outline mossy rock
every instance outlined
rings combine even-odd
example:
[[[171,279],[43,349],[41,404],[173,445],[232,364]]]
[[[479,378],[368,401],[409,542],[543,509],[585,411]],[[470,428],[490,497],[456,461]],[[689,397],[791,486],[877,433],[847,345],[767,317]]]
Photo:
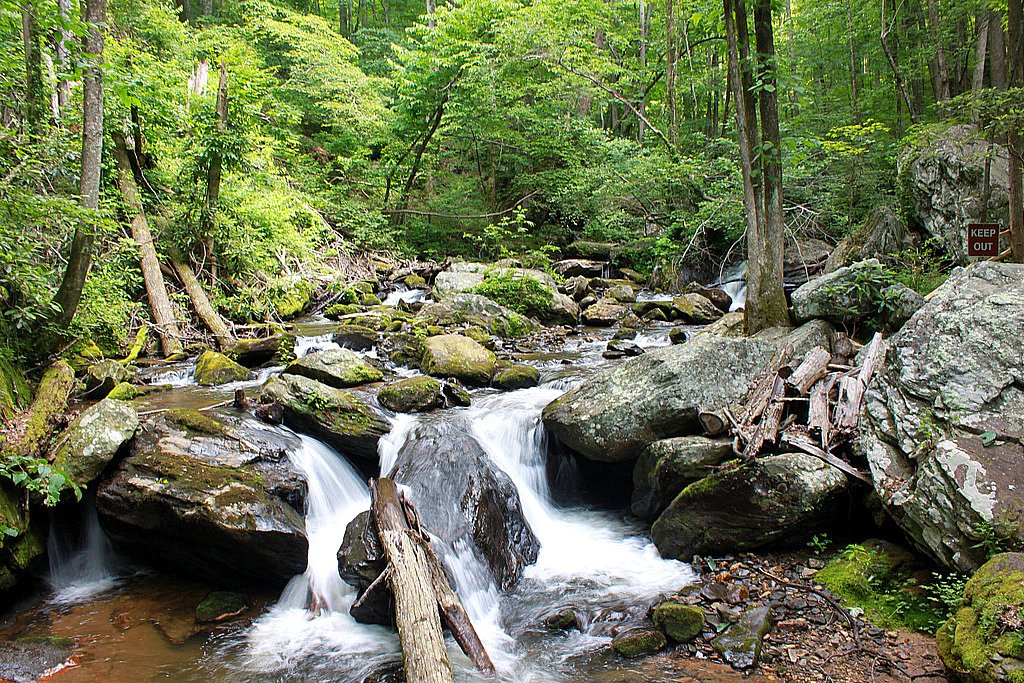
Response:
[[[418,275],[413,274],[406,277],[403,282],[409,289],[421,289],[425,288],[427,284],[425,279]]]
[[[70,365],[74,368],[76,372],[83,370],[93,363],[104,359],[105,355],[100,347],[91,339],[81,341],[76,344],[69,350],[68,361]]]
[[[427,374],[440,377],[451,377],[474,386],[486,386],[490,381],[496,367],[496,358],[494,353],[468,337],[452,334],[447,334],[428,338],[424,343],[424,349],[421,367]]]
[[[540,379],[540,374],[538,369],[532,366],[523,364],[507,364],[503,367],[499,366],[494,375],[491,382],[492,386],[502,390],[509,391],[538,386]]]
[[[640,628],[628,631],[615,637],[612,642],[613,651],[626,658],[635,658],[656,653],[665,647],[668,641],[664,633],[660,630]]]
[[[358,305],[354,303],[348,304],[344,303],[340,303],[329,306],[324,312],[324,316],[330,319],[336,320],[341,318],[344,316],[357,314],[362,312],[362,308]]]
[[[16,585],[19,580],[31,572],[42,562],[46,549],[45,535],[38,525],[33,523],[27,512],[22,511],[20,492],[15,491],[6,481],[0,484],[0,529],[5,532],[0,534],[0,591],[5,591]]]
[[[1019,683],[1024,681],[1024,629],[1021,625],[1024,620],[1024,553],[1003,553],[994,557],[983,565],[967,583],[961,608],[942,626],[937,635],[938,652],[946,667],[948,678],[957,683]]]
[[[380,381],[383,377],[383,373],[349,349],[340,348],[321,351],[309,354],[289,364],[285,370],[287,374],[304,376],[336,388],[348,388]]]
[[[70,425],[60,439],[53,465],[62,470],[79,486],[85,486],[95,481],[123,447],[135,434],[140,424],[138,415],[133,406],[125,402],[108,397],[83,411]]]
[[[682,643],[693,641],[702,632],[705,618],[703,609],[699,606],[682,604],[671,602],[664,602],[654,608],[653,617],[654,624],[663,631],[674,641]]]
[[[207,595],[195,609],[196,622],[205,623],[221,622],[241,614],[249,607],[249,601],[246,595],[228,591],[213,591]]]
[[[390,410],[409,413],[426,412],[443,406],[445,401],[442,391],[443,387],[441,382],[431,377],[413,377],[399,380],[389,384],[381,389],[377,394],[378,401],[382,406]]]
[[[378,306],[382,305],[381,299],[374,294],[370,293],[368,294],[364,294],[361,296],[360,303],[364,306]]]
[[[705,297],[695,293],[689,293],[673,299],[674,317],[692,324],[709,324],[719,320],[724,313]]]
[[[270,288],[268,295],[272,306],[279,317],[283,320],[288,320],[299,316],[307,309],[311,302],[314,287],[308,282],[298,277],[292,277],[280,281]]]
[[[121,382],[114,387],[107,395],[107,399],[123,401],[131,401],[143,394],[136,386],[128,382]]]
[[[366,281],[361,281],[353,284],[351,287],[361,294],[366,295],[374,294],[378,288],[376,282]]]
[[[212,436],[226,436],[229,432],[228,427],[223,423],[197,410],[182,408],[175,408],[165,412],[164,417],[168,424],[194,433]]]
[[[0,424],[8,421],[29,405],[31,397],[31,390],[21,370],[7,357],[6,353],[0,350]]]
[[[251,376],[250,371],[246,368],[223,354],[207,349],[198,359],[195,371],[196,382],[201,386],[211,386],[233,382],[248,380]]]
[[[116,361],[111,359],[105,359],[90,365],[84,379],[85,387],[89,398],[101,399],[105,397],[119,384],[130,381],[133,377],[133,372]]]
[[[471,326],[462,331],[463,335],[472,339],[478,343],[493,351],[495,347],[493,339],[488,331],[481,327],[477,326]]]

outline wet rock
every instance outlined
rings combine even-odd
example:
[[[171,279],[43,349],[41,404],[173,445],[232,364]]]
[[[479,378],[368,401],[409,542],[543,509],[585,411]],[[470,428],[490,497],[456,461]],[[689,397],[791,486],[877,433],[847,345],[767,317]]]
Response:
[[[637,356],[644,353],[645,349],[634,342],[626,340],[612,340],[607,345],[606,349],[602,354],[603,358],[614,359]]]
[[[235,434],[240,425],[230,428],[224,423],[216,436],[184,427],[161,416],[145,425],[133,442],[130,453],[98,484],[96,504],[104,529],[119,548],[166,571],[182,573],[216,583],[226,582],[280,587],[306,566],[307,545],[301,512],[304,496],[302,477],[285,458],[270,455],[281,450],[282,443],[267,442],[263,431]]]
[[[651,537],[663,557],[689,558],[696,554],[715,554],[750,550],[797,540],[829,523],[835,513],[838,502],[847,485],[845,475],[815,458],[801,454],[781,454],[758,459],[739,468],[714,474],[687,486],[658,518],[652,528]]]
[[[760,607],[751,607],[743,611],[739,619],[713,640],[712,645],[728,664],[737,669],[744,670],[749,669],[756,665],[760,657],[764,637],[768,634],[772,626],[771,607],[762,606]]]
[[[563,286],[566,295],[570,296],[573,300],[579,302],[592,293],[588,278],[581,276],[567,278]]]
[[[282,406],[285,424],[297,430],[311,434],[344,454],[362,458],[375,463],[377,459],[377,445],[381,437],[390,430],[390,424],[385,420],[364,401],[353,394],[298,375],[283,375],[266,382],[260,402],[276,402]]]
[[[45,526],[33,517],[31,511],[21,508],[22,494],[8,483],[0,483],[0,526],[12,530],[16,535],[5,534],[0,545],[0,591],[5,591],[15,586],[20,580],[36,571],[44,560],[46,549],[46,537]]]
[[[983,565],[967,583],[961,606],[937,633],[938,651],[951,681],[958,683],[1012,683],[1024,679],[1024,587],[1024,553],[1005,553],[996,556]]]
[[[22,638],[11,641],[0,641],[0,679],[14,683],[35,683],[44,679],[67,663],[74,652],[74,641],[66,638]]]
[[[441,301],[434,302],[423,307],[417,315],[416,320],[426,326],[434,325],[446,328],[461,326],[478,326],[497,336],[504,338],[519,337],[536,329],[537,325],[525,317],[478,294],[461,293]]]
[[[684,643],[692,641],[702,632],[705,619],[702,607],[671,602],[663,602],[654,609],[652,617],[654,624],[664,632],[675,642]]]
[[[572,609],[566,609],[549,614],[542,618],[542,622],[545,628],[549,630],[580,630],[580,621],[578,615]]]
[[[348,584],[358,589],[358,607],[354,606],[350,609],[350,614],[361,623],[391,626],[394,622],[393,598],[389,587],[379,584],[372,595],[366,596],[365,592],[387,567],[387,559],[367,510],[355,517],[346,528],[344,538],[337,555],[338,559],[340,577]]]
[[[690,324],[702,325],[712,323],[722,317],[723,313],[714,303],[700,293],[689,293],[673,299],[673,319],[678,319]]]
[[[728,293],[721,289],[713,287],[708,287],[696,282],[692,282],[684,288],[685,293],[691,293],[698,294],[708,300],[723,313],[728,313],[732,304],[732,298]]]
[[[332,349],[311,353],[290,363],[285,370],[285,374],[303,376],[335,388],[343,389],[379,381],[383,378],[383,373],[368,363],[351,350],[343,349]]]
[[[403,282],[409,289],[425,289],[427,284],[425,279],[421,276],[417,274],[411,274],[404,278]]]
[[[265,337],[249,339],[238,339],[227,354],[238,363],[247,367],[255,367],[274,360],[294,356],[294,350],[295,336],[288,333],[279,333]]]
[[[1024,449],[1024,370],[1021,365],[1020,332],[1024,327],[1024,265],[981,263],[956,271],[919,312],[891,339],[875,378],[866,392],[858,442],[868,460],[877,491],[890,514],[917,547],[945,565],[969,572],[984,560],[979,546],[988,528],[1011,544],[1024,542],[1024,529],[1019,522],[1024,514]]]
[[[734,456],[731,440],[715,439],[699,436],[686,436],[657,441],[645,448],[634,466],[631,511],[643,519],[654,520],[686,486],[709,475],[714,467]]]
[[[832,322],[846,324],[862,320],[872,320],[877,326],[887,329],[896,329],[909,319],[924,303],[924,297],[901,283],[888,283],[883,269],[877,259],[870,259],[834,271],[801,286],[792,293],[792,314],[797,323],[819,318]]]
[[[114,387],[107,395],[107,399],[121,401],[131,401],[144,393],[143,390],[136,386],[127,382],[122,382]]]
[[[227,591],[213,591],[207,595],[197,607],[195,613],[196,621],[200,623],[210,623],[221,622],[241,614],[249,607],[249,600],[244,594]]]
[[[551,303],[545,308],[535,311],[526,311],[546,325],[563,325],[574,326],[578,324],[581,316],[581,308],[572,297],[556,291],[552,295]]]
[[[753,379],[781,343],[792,343],[798,356],[817,344],[828,347],[831,327],[816,321],[794,331],[778,329],[765,331],[754,337],[733,338],[704,333],[696,335],[686,344],[655,349],[600,373],[546,406],[543,412],[544,425],[565,445],[586,457],[597,461],[616,462],[632,460],[650,443],[670,437],[701,433],[697,417],[700,409],[715,409],[734,403],[744,395]]]
[[[484,280],[484,273],[487,268],[486,264],[476,263],[466,263],[456,262],[451,265],[449,269],[438,273],[433,283],[433,297],[439,301],[468,291],[482,284]]]
[[[454,419],[451,423],[422,424],[397,455],[395,481],[411,488],[410,498],[417,508],[424,527],[441,539],[449,549],[467,544],[476,547],[501,588],[508,588],[520,577],[525,567],[536,560],[539,544],[523,514],[518,494],[512,482],[504,472],[495,466],[477,442],[469,434],[469,425]]]
[[[133,406],[125,402],[107,398],[86,409],[69,426],[62,437],[54,459],[54,465],[65,471],[76,484],[84,486],[94,481],[120,450],[134,435],[139,426],[138,414]]]
[[[618,635],[612,640],[612,649],[621,656],[628,658],[635,658],[656,653],[667,645],[666,635],[659,630],[653,629],[637,628]]]
[[[133,380],[133,373],[116,361],[111,359],[105,359],[90,365],[84,379],[87,394],[89,398],[98,399],[105,397],[119,384]]]
[[[609,288],[605,293],[605,296],[619,303],[634,303],[636,298],[633,288],[631,286],[624,284],[619,284]]]
[[[295,275],[279,279],[268,289],[268,297],[280,320],[289,320],[302,314],[309,306],[312,300],[313,288],[312,284],[299,276]]]
[[[425,342],[421,367],[425,373],[436,376],[455,378],[469,385],[486,386],[494,373],[496,362],[495,354],[473,340],[464,336],[453,334],[447,334],[427,338]]]
[[[356,325],[346,325],[336,328],[332,336],[332,341],[344,349],[349,349],[353,351],[367,351],[377,344],[379,336],[377,332],[370,328]]]
[[[500,364],[494,375],[490,384],[494,387],[506,391],[510,391],[537,386],[540,380],[540,374],[538,369],[532,366],[523,364],[507,364],[503,366]]]
[[[629,311],[626,307],[611,300],[603,299],[583,309],[582,318],[586,325],[601,327],[609,327],[617,323]]]
[[[692,333],[691,331],[681,327],[675,327],[669,331],[669,339],[672,345],[675,345],[684,343],[688,340]]]
[[[391,383],[382,388],[377,395],[378,402],[384,407],[390,410],[409,413],[426,412],[442,407],[445,403],[445,398],[442,392],[442,383],[434,378],[426,377],[413,377],[399,380]]]
[[[599,261],[584,259],[567,259],[553,263],[553,270],[560,275],[566,278],[582,277],[586,278],[601,277],[605,264]]]
[[[199,357],[195,370],[195,381],[201,386],[210,386],[246,380],[252,376],[249,370],[225,355],[211,350],[207,350]]]
[[[382,338],[378,347],[378,353],[395,364],[409,367],[418,368],[423,354],[423,346],[422,339],[415,335],[402,333],[387,334]]]

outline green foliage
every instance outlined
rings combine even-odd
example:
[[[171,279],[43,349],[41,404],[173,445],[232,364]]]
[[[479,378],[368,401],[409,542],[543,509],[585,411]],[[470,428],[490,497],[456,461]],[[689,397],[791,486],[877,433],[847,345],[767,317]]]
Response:
[[[8,480],[17,487],[40,499],[45,506],[55,506],[59,501],[64,490],[71,490],[77,500],[81,500],[82,494],[80,487],[62,470],[53,466],[46,459],[25,457],[15,453],[5,452],[0,460],[0,476]]]
[[[820,534],[816,534],[807,542],[807,546],[812,549],[815,553],[819,555],[823,553],[832,545],[832,541],[826,532]]]
[[[518,313],[525,315],[532,315],[549,308],[553,299],[553,294],[549,288],[535,278],[524,275],[518,275],[512,271],[500,271],[485,274],[484,282],[473,289],[474,293],[482,295]],[[512,336],[520,336],[514,332],[510,332]]]
[[[844,314],[853,319],[866,319],[868,326],[874,329],[881,329],[894,313],[899,310],[900,292],[892,286],[898,281],[895,273],[876,262],[863,262],[854,266],[851,278],[845,282],[828,285],[822,290],[839,300],[844,300],[849,303],[841,309]]]

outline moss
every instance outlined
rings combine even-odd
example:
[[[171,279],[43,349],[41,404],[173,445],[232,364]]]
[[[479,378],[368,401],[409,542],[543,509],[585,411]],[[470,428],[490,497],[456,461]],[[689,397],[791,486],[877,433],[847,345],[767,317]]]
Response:
[[[360,303],[364,306],[380,306],[382,303],[381,299],[374,294],[370,293],[371,294],[365,294],[361,296]]]
[[[428,377],[414,377],[396,381],[382,388],[378,394],[378,401],[386,408],[400,412],[425,412],[439,407],[443,404],[442,385],[438,380]]]
[[[248,369],[229,358],[225,355],[208,349],[200,356],[196,366],[195,373],[196,382],[202,386],[209,386],[245,380],[251,377]]]
[[[313,288],[310,283],[300,278],[290,278],[278,282],[268,290],[268,295],[271,304],[279,317],[284,320],[292,319],[304,312],[311,302]]]
[[[668,636],[677,642],[689,642],[693,640],[702,632],[705,619],[702,607],[668,602],[664,602],[656,607],[653,614],[654,624],[664,631]]]
[[[248,600],[246,596],[239,593],[227,591],[213,591],[206,596],[196,609],[196,620],[201,623],[222,621],[233,616],[240,614],[248,608]]]
[[[20,369],[12,362],[8,358],[5,351],[0,348],[0,424],[11,419],[28,405],[31,394],[31,390]]]
[[[332,319],[339,319],[344,316],[362,313],[362,308],[355,303],[351,304],[340,303],[329,306],[324,312],[325,317]]]
[[[165,411],[165,420],[169,423],[192,432],[213,436],[226,436],[229,432],[228,427],[223,423],[204,414],[197,410],[181,408],[176,408]]]
[[[540,379],[540,374],[538,369],[532,366],[521,364],[498,368],[491,381],[493,387],[508,391],[537,386]]]
[[[493,341],[490,334],[486,330],[479,326],[474,325],[469,327],[463,331],[464,335],[485,346],[491,345]]]
[[[374,294],[377,288],[375,283],[368,281],[360,281],[352,285],[352,288],[361,294],[366,295]]]
[[[354,287],[351,286],[344,289],[338,294],[337,299],[338,303],[344,305],[349,305],[358,304],[360,299],[360,292]]]
[[[107,398],[124,401],[130,401],[138,397],[140,394],[139,390],[133,385],[127,382],[122,382],[118,384],[108,393]]]
[[[667,637],[659,630],[638,629],[621,634],[612,641],[612,648],[619,654],[628,658],[633,658],[655,653],[667,645]]]
[[[20,443],[27,451],[40,453],[53,436],[54,422],[56,416],[66,411],[69,396],[75,384],[75,375],[71,367],[61,360],[48,367],[42,378],[31,406],[30,411]]]
[[[414,289],[421,289],[426,287],[426,280],[421,276],[413,274],[408,276],[404,280],[404,284],[408,287]]]

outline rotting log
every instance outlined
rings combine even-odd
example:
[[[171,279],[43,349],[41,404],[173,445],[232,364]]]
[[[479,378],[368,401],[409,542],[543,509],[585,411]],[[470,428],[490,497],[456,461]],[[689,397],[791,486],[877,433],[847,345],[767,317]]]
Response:
[[[793,388],[802,396],[807,395],[813,385],[827,374],[832,355],[830,351],[824,347],[818,346],[809,351],[790,377],[786,379],[786,383]]]
[[[766,403],[767,407],[763,410],[760,421],[755,430],[752,438],[743,453],[744,459],[751,460],[759,455],[766,442],[774,443],[777,439],[778,432],[785,408],[785,381],[776,374],[774,385]]]
[[[390,570],[390,581],[395,599],[396,622],[402,649],[406,681],[410,683],[454,683],[452,668],[446,652],[430,569],[423,543],[416,541],[409,527],[395,482],[388,478],[380,478],[373,485],[372,513]]]
[[[843,378],[840,385],[839,402],[836,411],[835,427],[840,430],[851,432],[856,429],[859,419],[860,410],[864,394],[878,364],[881,348],[882,337],[881,333],[876,333],[866,351],[863,363],[856,377]]]
[[[812,434],[818,434],[822,440],[822,446],[827,449],[829,445],[828,441],[831,433],[831,407],[830,396],[838,376],[832,374],[825,377],[817,382],[811,387],[809,400],[808,417],[808,427]]]
[[[704,409],[702,408],[698,414],[698,420],[701,425],[705,435],[711,437],[720,435],[728,431],[729,423],[724,411]]]
[[[783,368],[793,359],[794,351],[792,344],[783,344],[775,353],[759,374],[741,403],[743,410],[738,421],[744,425],[750,425],[761,416],[761,414],[767,406],[776,385],[776,381]]]
[[[13,430],[11,434],[19,434],[5,449],[8,453],[30,458],[39,458],[44,456],[52,438],[67,416],[69,398],[75,387],[75,375],[73,369],[63,361],[57,361],[44,372],[34,399],[21,419],[22,428]]]

